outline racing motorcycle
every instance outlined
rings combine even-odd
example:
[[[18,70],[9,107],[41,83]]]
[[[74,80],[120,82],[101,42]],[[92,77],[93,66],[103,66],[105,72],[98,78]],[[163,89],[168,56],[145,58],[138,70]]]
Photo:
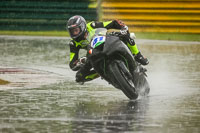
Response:
[[[146,95],[149,93],[150,89],[148,82],[146,78],[147,77],[146,73],[146,69],[141,66],[141,64],[137,63],[134,58],[132,54],[127,46],[124,42],[120,40],[120,32],[115,32],[107,33],[107,29],[103,28],[97,28],[99,29],[95,29],[95,32],[93,36],[89,39],[90,43],[88,47],[88,51],[87,58],[91,63],[95,71],[105,80],[110,84],[111,84],[116,88],[120,89],[129,99],[133,100],[137,99],[139,95]]]

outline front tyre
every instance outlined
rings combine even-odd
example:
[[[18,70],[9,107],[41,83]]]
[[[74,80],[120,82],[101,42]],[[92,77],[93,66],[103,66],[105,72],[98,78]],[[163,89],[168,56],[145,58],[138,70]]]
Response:
[[[127,97],[132,100],[137,99],[138,95],[138,93],[137,93],[133,83],[131,79],[127,73],[129,73],[129,72],[127,68],[123,69],[120,67],[126,67],[123,62],[119,61],[115,62],[115,61],[111,63],[108,67],[110,74],[113,75],[113,76],[111,80],[120,86],[120,88]],[[121,63],[123,64],[118,64]]]
[[[134,80],[133,81],[136,88],[137,88],[137,92],[142,96],[144,96],[148,95],[150,91],[150,87],[145,75],[145,73],[141,72],[135,72],[133,75],[134,79],[133,77]]]

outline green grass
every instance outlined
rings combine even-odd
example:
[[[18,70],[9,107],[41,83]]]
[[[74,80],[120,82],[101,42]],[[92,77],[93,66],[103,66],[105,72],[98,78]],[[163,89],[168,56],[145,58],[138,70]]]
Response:
[[[0,31],[0,35],[18,35],[33,36],[69,36],[69,35],[67,31]]]
[[[163,40],[170,40],[187,41],[200,41],[200,34],[178,33],[147,33],[135,32],[137,39],[146,39]],[[68,32],[66,31],[0,31],[0,35],[20,35],[37,36],[58,36],[60,37],[69,36]]]
[[[170,40],[185,41],[200,41],[200,34],[183,33],[142,33],[139,32],[135,33],[137,38],[142,39],[149,39],[164,40]]]

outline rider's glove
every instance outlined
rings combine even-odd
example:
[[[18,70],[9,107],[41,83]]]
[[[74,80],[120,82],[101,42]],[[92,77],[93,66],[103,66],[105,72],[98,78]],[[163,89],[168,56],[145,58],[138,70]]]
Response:
[[[86,62],[87,58],[85,57],[81,57],[81,58],[74,62],[74,66],[75,65],[72,69],[74,71],[76,71],[83,67]]]
[[[87,59],[86,57],[82,57],[79,59],[78,60],[76,64],[76,66],[81,66],[85,64]]]
[[[85,64],[87,59],[87,57],[81,57],[79,60],[79,61],[81,64]]]
[[[121,34],[125,36],[125,35],[129,35],[128,27],[125,25],[120,31]]]

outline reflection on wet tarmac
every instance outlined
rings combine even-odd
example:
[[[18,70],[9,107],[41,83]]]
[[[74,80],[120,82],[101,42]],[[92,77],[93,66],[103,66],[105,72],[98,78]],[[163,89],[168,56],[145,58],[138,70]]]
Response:
[[[93,133],[106,132],[110,133],[123,132],[141,132],[152,133],[161,132],[200,133],[200,44],[182,44],[179,42],[167,42],[157,41],[149,43],[142,40],[138,40],[139,47],[145,56],[149,58],[150,64],[146,67],[148,70],[148,79],[151,86],[151,91],[148,97],[141,97],[135,101],[129,101],[122,92],[116,89],[99,79],[83,85],[76,84],[72,78],[74,74],[67,73],[66,80],[59,83],[44,86],[37,88],[21,88],[5,90],[0,90],[0,132],[69,132],[80,133],[89,132]],[[0,53],[3,53],[0,58],[1,66],[13,66],[22,67],[42,65],[47,67],[51,66],[56,68],[59,65],[65,65],[67,51],[68,47],[65,39],[33,39],[23,39],[19,40],[17,39],[0,39]],[[65,71],[64,67],[62,70]]]

